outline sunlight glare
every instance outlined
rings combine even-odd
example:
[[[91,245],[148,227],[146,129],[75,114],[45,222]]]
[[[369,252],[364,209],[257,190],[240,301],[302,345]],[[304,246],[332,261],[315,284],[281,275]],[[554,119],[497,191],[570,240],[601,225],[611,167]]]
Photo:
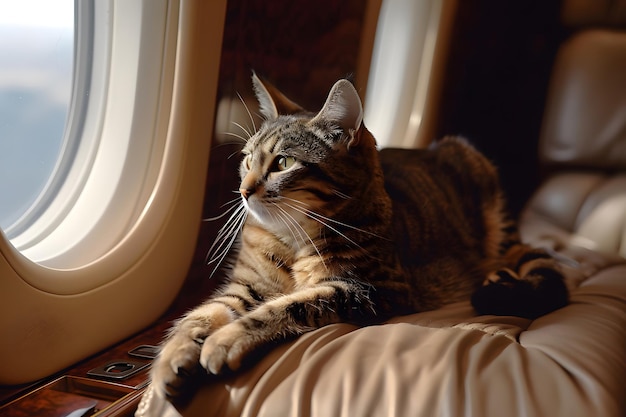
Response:
[[[0,26],[24,26],[47,27],[72,28],[74,25],[74,0],[0,0]]]

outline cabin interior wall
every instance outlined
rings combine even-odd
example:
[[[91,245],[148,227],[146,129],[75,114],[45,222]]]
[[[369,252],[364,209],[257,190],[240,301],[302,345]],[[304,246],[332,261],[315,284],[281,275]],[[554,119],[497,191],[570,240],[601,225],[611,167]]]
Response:
[[[459,2],[456,19],[453,29],[449,58],[443,84],[442,103],[439,112],[437,135],[458,134],[465,136],[498,165],[511,208],[516,215],[521,209],[540,179],[537,157],[537,147],[546,93],[553,61],[558,47],[567,34],[560,20],[561,0],[500,1],[496,0],[471,0]]]
[[[445,70],[436,136],[459,134],[466,136],[499,166],[512,211],[517,214],[539,181],[536,149],[550,70],[559,44],[566,34],[559,20],[560,0],[503,1],[497,0],[469,0],[459,2],[451,39],[450,54]],[[254,115],[257,111],[250,81],[251,71],[255,71],[280,87],[283,92],[309,109],[318,109],[323,103],[329,88],[339,77],[354,76],[358,69],[362,35],[368,31],[368,3],[360,0],[320,0],[303,9],[303,3],[284,0],[265,2],[249,0],[232,0],[228,2],[217,100],[239,100],[238,93]],[[226,141],[215,140],[222,132],[217,131],[214,136],[208,175],[204,212],[204,218],[213,218],[226,210],[222,205],[236,197],[240,141],[233,139]],[[190,279],[204,280],[212,272],[212,265],[206,265],[207,252],[225,218],[217,221],[203,222]],[[357,75],[357,90],[365,94],[365,84],[359,85],[359,81],[367,78]],[[232,125],[232,117],[227,113],[227,124]]]

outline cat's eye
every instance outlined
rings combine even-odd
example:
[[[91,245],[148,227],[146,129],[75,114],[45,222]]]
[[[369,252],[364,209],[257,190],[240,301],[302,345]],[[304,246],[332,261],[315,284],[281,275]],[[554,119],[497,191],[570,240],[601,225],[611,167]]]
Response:
[[[279,156],[276,160],[276,169],[279,171],[283,171],[288,169],[292,166],[293,166],[296,161],[295,157],[289,156]]]

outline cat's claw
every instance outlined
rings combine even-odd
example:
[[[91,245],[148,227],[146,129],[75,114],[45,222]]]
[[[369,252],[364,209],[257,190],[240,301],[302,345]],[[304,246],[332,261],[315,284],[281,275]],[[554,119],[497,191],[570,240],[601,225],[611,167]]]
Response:
[[[157,394],[164,398],[175,398],[181,395],[181,391],[185,384],[192,376],[196,374],[199,366],[199,360],[201,349],[201,345],[189,338],[175,337],[166,342],[163,346],[159,355],[152,365],[151,376],[151,382],[154,387]]]
[[[216,375],[221,373],[227,368],[233,371],[237,370],[241,365],[242,358],[252,349],[252,345],[250,335],[240,323],[234,322],[219,329],[206,339],[201,352],[200,359],[200,363],[208,372]]]

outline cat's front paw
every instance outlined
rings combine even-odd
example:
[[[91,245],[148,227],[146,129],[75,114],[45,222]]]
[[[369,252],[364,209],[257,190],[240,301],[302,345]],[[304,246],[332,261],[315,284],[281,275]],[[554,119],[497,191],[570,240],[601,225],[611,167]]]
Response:
[[[158,395],[164,398],[172,399],[180,397],[183,389],[191,377],[196,374],[200,366],[199,360],[203,342],[202,338],[196,338],[186,337],[182,335],[176,335],[170,339],[163,345],[158,357],[154,361],[151,372],[151,383]]]
[[[239,322],[233,322],[215,331],[206,339],[202,348],[200,359],[200,364],[209,372],[217,375],[227,368],[234,371],[239,368],[244,357],[255,347],[254,338],[250,332]]]

